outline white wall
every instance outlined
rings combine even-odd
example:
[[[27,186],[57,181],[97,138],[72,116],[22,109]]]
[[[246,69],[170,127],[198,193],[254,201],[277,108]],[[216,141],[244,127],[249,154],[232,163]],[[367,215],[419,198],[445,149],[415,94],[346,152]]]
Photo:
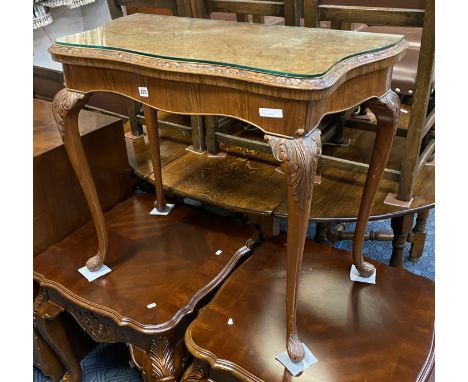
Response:
[[[53,22],[45,27],[34,30],[33,37],[33,61],[34,65],[57,70],[61,70],[61,64],[53,61],[47,50],[52,44],[52,41],[59,37],[76,33],[95,28],[102,25],[111,20],[106,0],[95,0],[95,2],[78,8],[70,9],[64,6],[50,9]]]

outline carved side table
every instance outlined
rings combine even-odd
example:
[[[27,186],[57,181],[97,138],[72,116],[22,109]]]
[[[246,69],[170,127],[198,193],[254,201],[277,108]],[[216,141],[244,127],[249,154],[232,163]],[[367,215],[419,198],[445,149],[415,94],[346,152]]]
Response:
[[[104,214],[110,240],[106,265],[111,268],[111,272],[91,282],[84,278],[77,270],[82,267],[89,252],[98,245],[93,225],[90,221],[34,258],[34,279],[42,287],[34,302],[34,312],[36,325],[44,338],[56,352],[67,370],[65,381],[81,381],[81,371],[71,338],[60,323],[62,311],[70,313],[94,341],[110,343],[123,342],[128,344],[133,361],[141,371],[145,381],[174,381],[180,379],[190,356],[185,348],[183,338],[185,330],[201,303],[223,282],[239,261],[250,253],[249,247],[256,241],[256,231],[248,225],[228,217],[222,217],[198,208],[182,205],[174,207],[169,216],[153,216],[148,213],[153,207],[153,196],[146,194],[131,197]]]
[[[195,381],[207,379],[220,382],[237,380],[261,382],[307,381],[346,382],[369,381],[405,382],[412,381],[428,381],[434,369],[434,327],[435,307],[434,284],[431,280],[374,261],[378,273],[376,286],[349,280],[349,268],[352,262],[349,252],[321,245],[311,241],[306,242],[304,259],[301,270],[302,285],[298,298],[298,324],[304,341],[319,361],[294,378],[275,358],[278,348],[285,339],[284,316],[276,313],[281,306],[284,296],[286,252],[284,236],[277,236],[256,249],[251,259],[233,273],[209,304],[203,308],[188,329],[185,336],[187,347],[197,358],[192,368],[200,371]],[[208,370],[204,363],[211,365]]]
[[[363,261],[361,254],[364,233],[372,203],[386,164],[399,116],[399,99],[390,89],[392,66],[402,55],[407,45],[402,36],[253,24],[136,14],[114,20],[100,28],[58,39],[49,50],[55,60],[62,63],[66,88],[57,95],[54,104],[57,123],[91,209],[98,235],[98,253],[86,262],[89,269],[94,270],[100,267],[108,251],[109,242],[99,202],[77,132],[77,116],[89,93],[103,91],[118,93],[143,103],[148,111],[154,109],[181,114],[230,116],[247,122],[263,130],[277,160],[281,163],[288,180],[288,276],[286,299],[287,350],[292,361],[300,361],[304,355],[296,324],[296,299],[315,171],[321,150],[319,124],[324,115],[345,110],[367,101],[377,118],[379,126],[360,207],[353,252],[355,264],[363,277],[374,273],[374,266]],[[161,173],[158,165],[157,122],[155,114],[147,121],[148,135],[153,144],[152,149],[156,175]],[[161,178],[155,181],[159,197],[157,207],[163,206]]]

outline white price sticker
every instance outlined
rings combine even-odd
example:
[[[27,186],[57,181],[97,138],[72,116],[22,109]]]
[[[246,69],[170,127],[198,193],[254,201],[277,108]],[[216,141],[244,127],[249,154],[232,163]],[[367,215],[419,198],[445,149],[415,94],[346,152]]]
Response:
[[[138,87],[139,93],[140,96],[143,97],[148,97],[148,89],[145,87]]]
[[[259,114],[261,117],[278,118],[283,118],[283,113],[282,109],[261,108],[259,108],[259,109]]]

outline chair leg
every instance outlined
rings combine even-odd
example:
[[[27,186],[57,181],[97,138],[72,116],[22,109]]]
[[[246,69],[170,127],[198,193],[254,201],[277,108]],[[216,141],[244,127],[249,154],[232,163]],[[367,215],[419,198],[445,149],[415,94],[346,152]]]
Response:
[[[219,119],[214,116],[206,116],[205,119],[206,126],[206,130],[205,141],[208,154],[214,155],[218,154],[219,150],[219,146],[216,140],[215,132],[219,129]]]
[[[247,215],[250,221],[251,221],[257,226],[260,231],[263,238],[266,239],[276,236],[280,234],[280,224],[279,219],[271,215],[264,216],[262,215],[251,214]]]
[[[315,235],[313,240],[321,244],[323,244],[331,247],[333,245],[332,241],[329,240],[328,233],[328,224],[326,223],[322,223],[318,222],[317,224],[316,222],[316,230]]]
[[[127,107],[129,119],[131,130],[132,135],[135,137],[139,137],[144,135],[143,128],[142,126],[138,124],[138,120],[137,117],[139,113],[140,108],[140,104],[138,102],[131,100],[127,100]]]
[[[409,233],[413,226],[414,214],[409,214],[391,219],[391,225],[394,234],[392,255],[390,261],[390,265],[394,267],[402,269],[403,267],[403,254],[407,241]]]
[[[342,114],[336,117],[335,126],[335,132],[329,142],[338,145],[343,145],[345,141],[344,136],[345,116],[343,112]]]
[[[201,116],[191,116],[191,122],[192,142],[193,150],[197,152],[202,153],[206,150],[205,137],[205,131],[204,118]]]
[[[426,237],[427,221],[429,215],[430,209],[426,209],[417,213],[416,223],[412,231],[412,236],[410,253],[409,258],[411,261],[416,262],[420,259],[423,253],[424,249],[425,241]]]

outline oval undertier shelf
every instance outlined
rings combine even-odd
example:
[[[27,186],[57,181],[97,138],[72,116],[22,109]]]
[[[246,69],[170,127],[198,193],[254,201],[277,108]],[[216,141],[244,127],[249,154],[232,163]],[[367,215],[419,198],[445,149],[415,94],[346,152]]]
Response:
[[[278,164],[270,154],[233,146],[221,146],[227,153],[225,157],[211,157],[206,154],[193,153],[185,149],[192,144],[190,136],[160,128],[161,155],[163,170],[163,182],[165,191],[240,212],[281,217],[287,217],[287,192],[285,175],[281,172]],[[334,221],[356,221],[361,195],[364,187],[365,173],[352,171],[331,166],[322,166],[318,165],[322,183],[315,185],[313,193],[310,220],[319,222]],[[370,220],[393,217],[435,206],[435,166],[426,164],[416,179],[414,191],[414,199],[408,209],[384,204],[385,199],[389,192],[397,193],[398,183],[394,180],[384,177],[380,185],[371,214]],[[364,163],[368,163],[375,134],[367,131],[351,129],[346,129],[346,135],[351,140],[348,146],[324,145],[323,154]],[[146,136],[143,138],[126,140],[130,163],[136,174],[154,184],[154,179]],[[398,169],[405,143],[405,138],[396,136],[388,165],[390,169]],[[161,120],[168,119],[183,124],[190,123],[182,117],[161,113]],[[237,135],[248,133],[238,124],[234,124],[230,132]],[[403,118],[403,123],[409,118]],[[261,134],[256,137],[261,140]]]

